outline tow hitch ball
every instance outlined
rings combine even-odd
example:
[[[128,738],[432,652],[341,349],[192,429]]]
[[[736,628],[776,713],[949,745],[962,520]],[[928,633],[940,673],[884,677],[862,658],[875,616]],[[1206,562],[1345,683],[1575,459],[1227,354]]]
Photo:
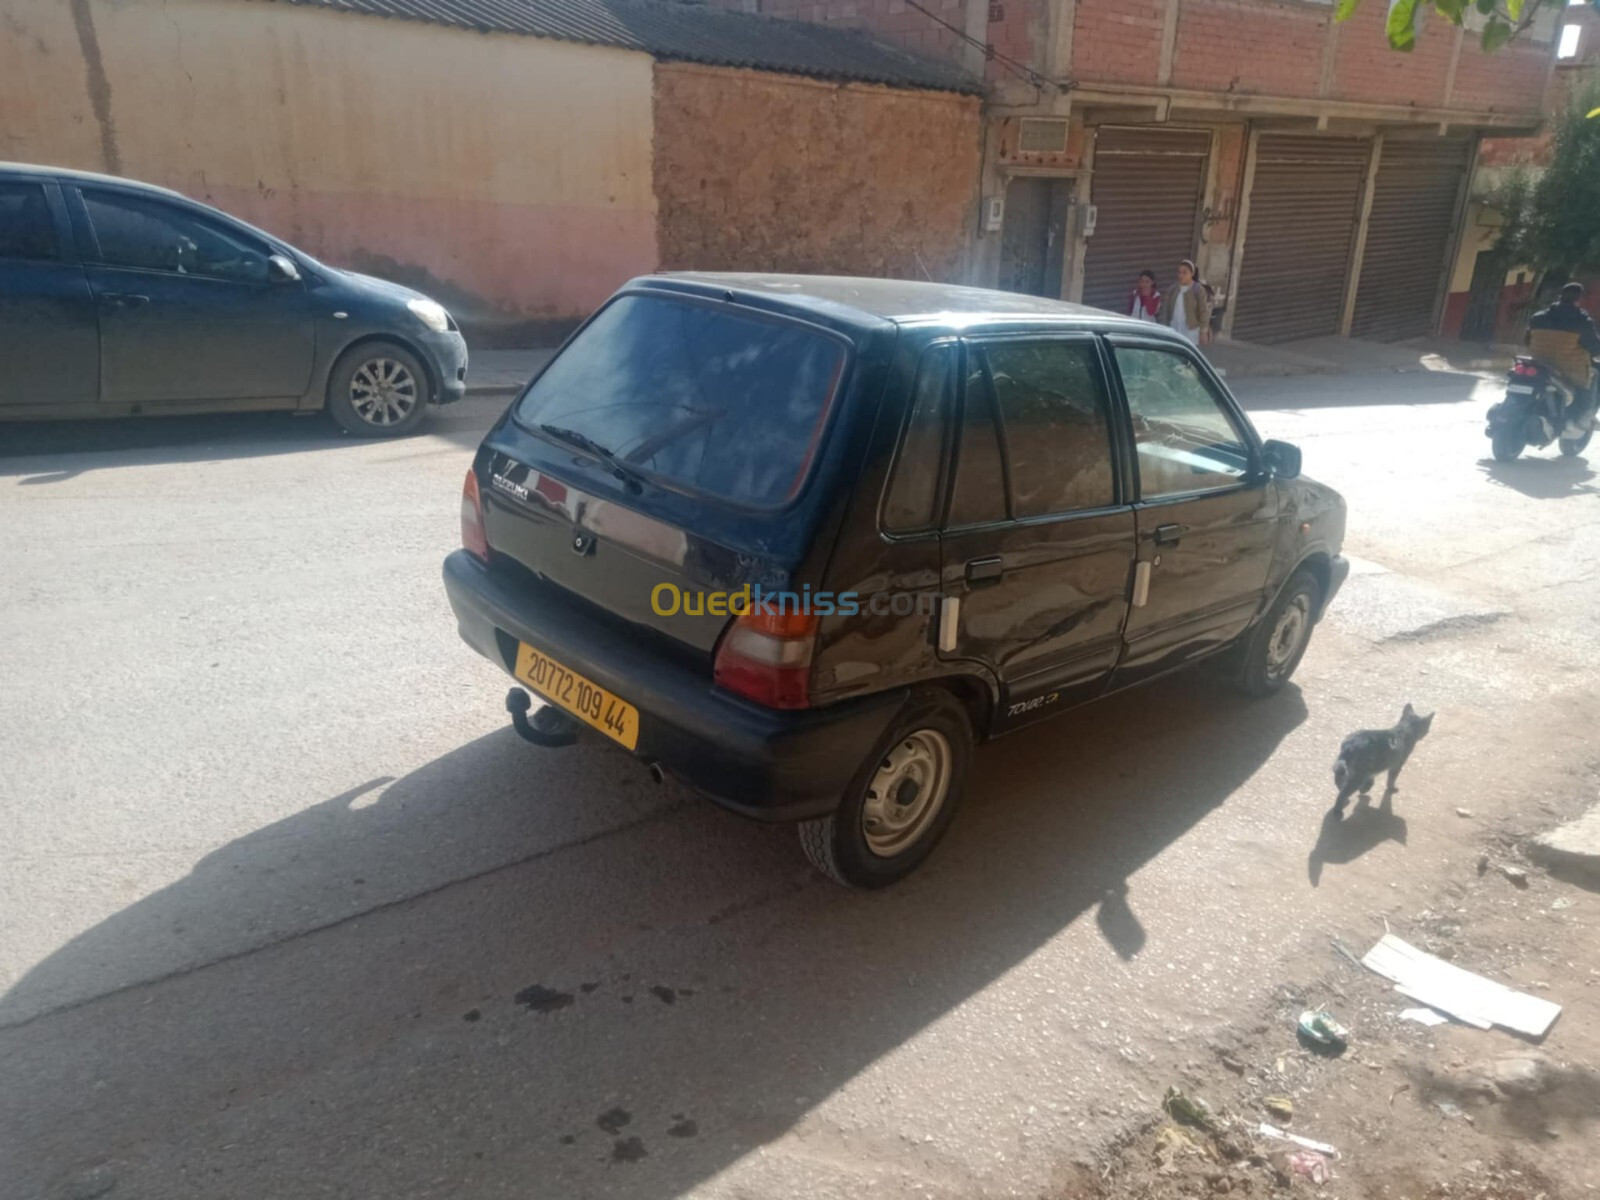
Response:
[[[574,721],[552,705],[544,705],[535,712],[531,720],[528,715],[532,707],[532,699],[525,690],[515,687],[509,690],[505,702],[506,710],[510,713],[515,730],[523,739],[538,746],[554,748],[571,745],[576,739],[578,730]]]

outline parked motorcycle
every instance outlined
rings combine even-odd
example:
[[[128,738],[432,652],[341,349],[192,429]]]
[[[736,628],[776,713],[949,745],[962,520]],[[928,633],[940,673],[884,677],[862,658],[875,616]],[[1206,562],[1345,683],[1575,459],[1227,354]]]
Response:
[[[1576,390],[1549,367],[1529,356],[1518,356],[1508,374],[1505,399],[1489,408],[1485,433],[1491,440],[1493,457],[1500,462],[1512,462],[1529,446],[1540,448],[1558,440],[1561,454],[1571,456],[1581,453],[1589,443],[1597,420],[1593,402],[1584,405],[1585,415],[1576,421],[1566,415],[1570,406],[1579,401]]]

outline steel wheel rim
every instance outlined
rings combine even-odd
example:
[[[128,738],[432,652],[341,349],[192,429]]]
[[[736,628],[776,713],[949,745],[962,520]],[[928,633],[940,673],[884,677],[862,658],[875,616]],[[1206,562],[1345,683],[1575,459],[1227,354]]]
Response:
[[[953,754],[948,740],[936,730],[921,729],[901,737],[885,754],[867,789],[861,817],[862,832],[869,851],[878,858],[892,858],[915,844],[935,820],[945,804],[952,772]]]
[[[1296,594],[1280,615],[1269,640],[1267,650],[1267,666],[1269,674],[1278,675],[1292,660],[1302,643],[1310,624],[1310,599],[1303,591]]]
[[[402,421],[417,407],[420,391],[416,377],[407,365],[394,358],[376,357],[363,362],[352,375],[349,390],[351,407],[360,419],[374,426],[390,426]]]

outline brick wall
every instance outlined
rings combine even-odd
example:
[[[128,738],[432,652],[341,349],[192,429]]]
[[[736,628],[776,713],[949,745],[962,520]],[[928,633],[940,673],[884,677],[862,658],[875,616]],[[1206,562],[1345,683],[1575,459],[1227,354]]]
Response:
[[[1074,25],[1071,75],[1082,83],[1115,83],[1154,84],[1158,76],[1166,0],[1079,0]]]
[[[1331,10],[1311,4],[1263,3],[1258,0],[1184,0],[1180,10],[1173,66],[1172,85],[1186,89],[1297,97],[1317,95]]]
[[[1159,86],[1162,36],[1170,3],[1179,5],[1170,85],[1187,90],[1305,99],[1321,96],[1327,40],[1336,37],[1327,99],[1406,106],[1451,107],[1519,113],[1538,112],[1553,46],[1521,40],[1487,57],[1477,47],[1477,35],[1469,32],[1461,51],[1453,95],[1447,98],[1450,64],[1460,33],[1441,17],[1426,16],[1413,53],[1391,52],[1383,34],[1386,0],[1364,0],[1355,17],[1333,29],[1333,5],[1312,0],[1077,0],[1069,74],[1083,84]],[[835,23],[870,30],[883,39],[935,57],[961,58],[962,40],[901,0],[708,0],[727,7],[751,9],[776,17]],[[1049,66],[1050,12],[1063,0],[992,0],[986,37],[996,51],[1043,71]],[[950,25],[965,29],[965,0],[918,0]],[[1010,77],[993,59],[986,68],[991,82]],[[1586,43],[1600,42],[1600,34],[1589,28]],[[1589,11],[1578,6],[1576,19],[1589,21]]]
[[[658,62],[655,74],[654,185],[657,203],[657,233],[662,269],[787,271],[964,281],[976,215],[980,144],[980,104],[976,97],[854,84],[836,85],[769,73]]]
[[[1449,65],[1462,31],[1430,12],[1424,12],[1415,47],[1409,54],[1389,49],[1384,30],[1387,6],[1379,0],[1366,0],[1353,18],[1339,26],[1331,98],[1374,103],[1415,104],[1433,107],[1445,107]],[[1524,107],[1536,107],[1537,87]]]

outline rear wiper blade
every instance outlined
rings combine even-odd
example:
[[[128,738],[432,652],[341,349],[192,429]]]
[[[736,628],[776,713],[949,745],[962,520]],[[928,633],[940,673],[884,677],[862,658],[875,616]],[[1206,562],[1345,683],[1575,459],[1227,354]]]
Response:
[[[540,429],[549,436],[587,453],[605,463],[613,475],[636,491],[643,487],[643,477],[629,468],[612,452],[579,431],[546,423],[540,425]]]

